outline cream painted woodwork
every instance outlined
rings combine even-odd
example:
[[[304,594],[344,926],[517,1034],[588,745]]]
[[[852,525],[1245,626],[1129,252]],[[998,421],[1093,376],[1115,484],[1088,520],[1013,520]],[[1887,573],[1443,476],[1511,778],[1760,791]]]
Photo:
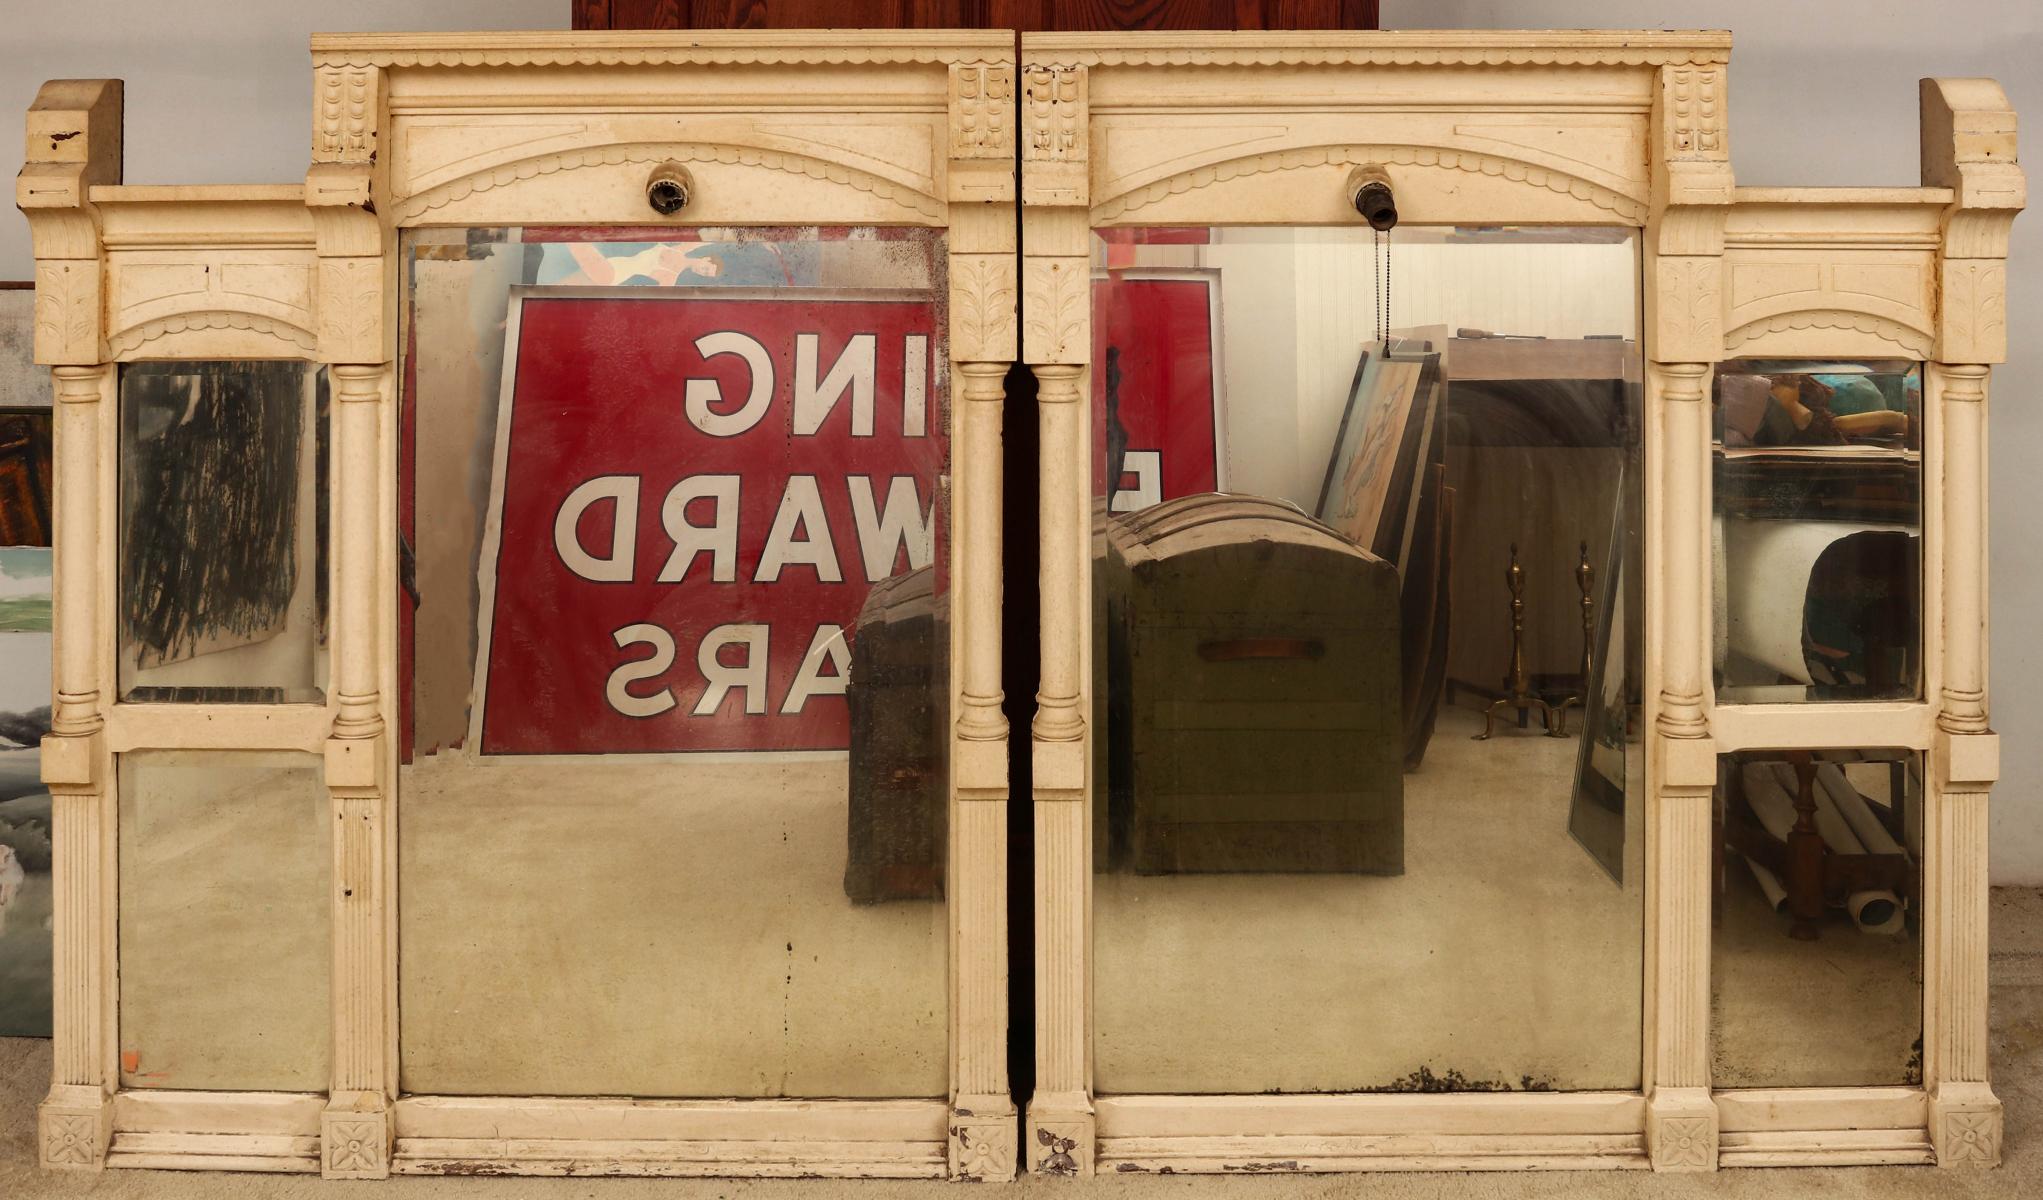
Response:
[[[2004,358],[2007,228],[2026,200],[2007,99],[1987,80],[1924,81],[1920,188],[1772,189],[1735,186],[1726,132],[1728,36],[1708,33],[1503,33],[1027,35],[1018,69],[1006,34],[797,33],[382,35],[315,39],[312,161],[302,186],[122,187],[120,82],[52,81],[31,108],[17,199],[35,235],[37,356],[55,375],[58,468],[53,727],[42,760],[55,805],[56,1066],[37,1132],[43,1164],[317,1171],[333,1179],[448,1173],[1012,1176],[1018,1147],[1007,1077],[1006,754],[1000,671],[1002,375],[1019,358],[1040,379],[1041,683],[1032,730],[1037,1060],[1024,1137],[1034,1171],[1614,1167],[1704,1171],[1720,1165],[1998,1161],[2002,1116],[1987,1079],[1985,806],[1999,766],[1985,679],[1985,440],[1990,366]],[[948,227],[954,468],[950,954],[951,1095],[947,1101],[712,1101],[397,1095],[395,768],[385,721],[397,688],[395,322],[400,228],[524,223],[644,225],[647,169],[681,161],[697,186],[677,224],[899,224]],[[1641,1089],[1638,1093],[1095,1097],[1091,1078],[1088,386],[1090,230],[1108,225],[1349,223],[1347,173],[1365,163],[1388,169],[1408,223],[1619,224],[1643,229],[1646,306],[1648,862]],[[1708,388],[1714,362],[1752,355],[1913,357],[1927,361],[1925,699],[1911,703],[1717,706],[1710,687]],[[115,704],[116,364],[164,358],[299,358],[329,365],[332,384],[334,639],[325,706]],[[1910,747],[1929,753],[1924,1086],[1714,1091],[1709,1077],[1710,807],[1718,753],[1781,745]],[[333,820],[331,1080],[324,1095],[119,1090],[116,755],[135,749],[239,749],[321,752]]]
[[[1023,35],[1021,68],[1022,356],[1041,382],[1042,682],[1034,728],[1037,1066],[1023,1137],[1036,1173],[1626,1167],[1688,1172],[1733,1165],[1998,1162],[2002,1115],[1986,1075],[1986,794],[1998,770],[1984,677],[1985,420],[1988,366],[2003,359],[2006,231],[2025,201],[2012,110],[1991,80],[1922,81],[1922,187],[1776,190],[1735,186],[1726,131],[1728,34],[1701,32],[1306,33]],[[1647,876],[1640,1093],[1380,1095],[1094,1096],[1091,1073],[1091,966],[1090,621],[1087,395],[1089,231],[1128,225],[1356,225],[1347,176],[1365,163],[1386,169],[1404,223],[1629,225],[1645,231]],[[1926,688],[1922,702],[1717,706],[1710,674],[1710,386],[1715,362],[1744,356],[1909,358],[1927,361]],[[1924,971],[1924,1086],[1713,1091],[1709,1068],[1712,808],[1719,752],[1759,747],[1907,747],[1930,752]]]
[[[303,183],[286,186],[121,186],[122,84],[113,80],[49,82],[31,108],[17,201],[30,220],[37,257],[36,354],[57,376],[56,707],[42,762],[56,805],[56,1069],[37,1137],[44,1166],[90,1170],[115,1166],[317,1172],[336,1179],[423,1173],[842,1175],[1007,1179],[1015,1173],[1017,1116],[1007,1079],[1007,733],[1000,676],[1002,378],[1017,355],[1016,114],[1011,34],[818,32],[321,36],[314,39],[312,159]],[[395,759],[387,726],[397,694],[396,339],[401,228],[519,225],[912,225],[947,229],[952,392],[952,641],[948,1099],[659,1101],[399,1096],[397,1086]],[[324,706],[115,704],[116,364],[147,359],[253,359],[326,363],[332,390],[332,678]],[[119,1089],[115,756],[139,749],[273,749],[321,753],[333,824],[331,1076],[325,1095]],[[679,161],[695,185],[682,213],[658,217],[646,204],[650,168]]]

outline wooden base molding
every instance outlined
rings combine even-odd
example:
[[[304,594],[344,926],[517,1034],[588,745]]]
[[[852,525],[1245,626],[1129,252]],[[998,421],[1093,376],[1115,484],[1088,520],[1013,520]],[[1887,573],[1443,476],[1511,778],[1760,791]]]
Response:
[[[477,1098],[401,1098],[393,1107],[396,1140],[391,1170],[394,1174],[491,1174],[566,1176],[698,1176],[943,1178],[948,1169],[950,1108],[941,1100],[702,1100]]]
[[[1511,1094],[1470,1093],[1433,1095],[1152,1096],[1100,1098],[1097,1103],[1099,1173],[1309,1173],[1374,1170],[1520,1170],[1643,1169],[1649,1165],[1645,1145],[1645,1103],[1639,1095],[1603,1093]]]

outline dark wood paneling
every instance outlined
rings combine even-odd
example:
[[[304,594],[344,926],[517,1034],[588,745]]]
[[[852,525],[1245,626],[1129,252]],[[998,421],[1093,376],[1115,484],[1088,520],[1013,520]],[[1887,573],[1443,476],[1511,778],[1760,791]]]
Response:
[[[1379,0],[871,0],[852,6],[841,0],[570,0],[574,29],[778,29],[843,27],[1013,29],[1025,31],[1082,31],[1238,29],[1375,29],[1379,19]]]

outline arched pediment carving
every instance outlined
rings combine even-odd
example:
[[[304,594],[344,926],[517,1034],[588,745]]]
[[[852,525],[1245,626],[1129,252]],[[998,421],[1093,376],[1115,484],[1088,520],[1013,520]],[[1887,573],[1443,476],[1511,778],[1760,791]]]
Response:
[[[708,142],[631,141],[564,149],[491,165],[425,189],[401,201],[395,215],[399,223],[410,222],[467,197],[521,181],[589,167],[656,163],[670,160],[691,163],[720,163],[760,168],[848,186],[892,203],[913,220],[936,222],[945,219],[947,206],[937,198],[860,168],[793,151]]]
[[[152,344],[173,335],[210,331],[238,331],[274,343],[270,357],[311,357],[317,349],[317,340],[313,332],[300,326],[261,314],[243,310],[209,309],[183,312],[143,321],[116,331],[109,338],[109,350],[117,360],[154,355]]]
[[[1931,332],[1876,314],[1838,308],[1817,308],[1784,311],[1749,321],[1728,331],[1725,340],[1726,351],[1736,354],[1749,345],[1770,335],[1816,330],[1855,333],[1869,336],[1891,347],[1896,354],[1924,360],[1933,356],[1934,338]]]
[[[1441,146],[1409,144],[1353,144],[1297,147],[1229,158],[1192,167],[1119,194],[1101,198],[1093,209],[1093,219],[1100,223],[1128,217],[1167,197],[1243,177],[1318,167],[1374,163],[1444,169],[1492,177],[1573,197],[1610,213],[1617,222],[1642,226],[1647,216],[1647,203],[1607,186],[1553,166],[1488,152]]]

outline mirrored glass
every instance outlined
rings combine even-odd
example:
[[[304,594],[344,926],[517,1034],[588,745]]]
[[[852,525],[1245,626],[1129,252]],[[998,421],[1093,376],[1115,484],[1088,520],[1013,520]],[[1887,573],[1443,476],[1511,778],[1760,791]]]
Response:
[[[317,703],[323,700],[327,669],[327,386],[324,368],[292,360],[128,363],[120,373],[120,687],[122,700],[227,703]]]
[[[1922,586],[1921,365],[1902,361],[1808,362],[1740,360],[1721,364],[1715,380],[1714,534],[1717,698],[1726,703],[1907,699],[1920,695]]]
[[[948,491],[945,242],[939,231],[888,229],[523,229],[426,230],[407,237],[401,507],[405,568],[400,854],[402,1084],[415,1092],[680,1096],[938,1096],[947,1089]]]
[[[1094,1067],[1101,1092],[1221,1093],[1632,1088],[1640,1078],[1643,829],[1638,721],[1639,344],[1637,239],[1625,229],[1399,228],[1381,243],[1361,227],[1104,230],[1094,241],[1093,451],[1094,519]]]
[[[330,1086],[331,806],[318,757],[294,751],[135,751],[119,758],[120,1032],[121,1086],[135,1088],[324,1091]]]
[[[1921,860],[1924,818],[1923,757],[1919,752],[1878,750],[1750,751],[1721,756],[1716,806],[1718,845],[1712,973],[1714,1085],[1721,1088],[1886,1085],[1922,1083]]]

